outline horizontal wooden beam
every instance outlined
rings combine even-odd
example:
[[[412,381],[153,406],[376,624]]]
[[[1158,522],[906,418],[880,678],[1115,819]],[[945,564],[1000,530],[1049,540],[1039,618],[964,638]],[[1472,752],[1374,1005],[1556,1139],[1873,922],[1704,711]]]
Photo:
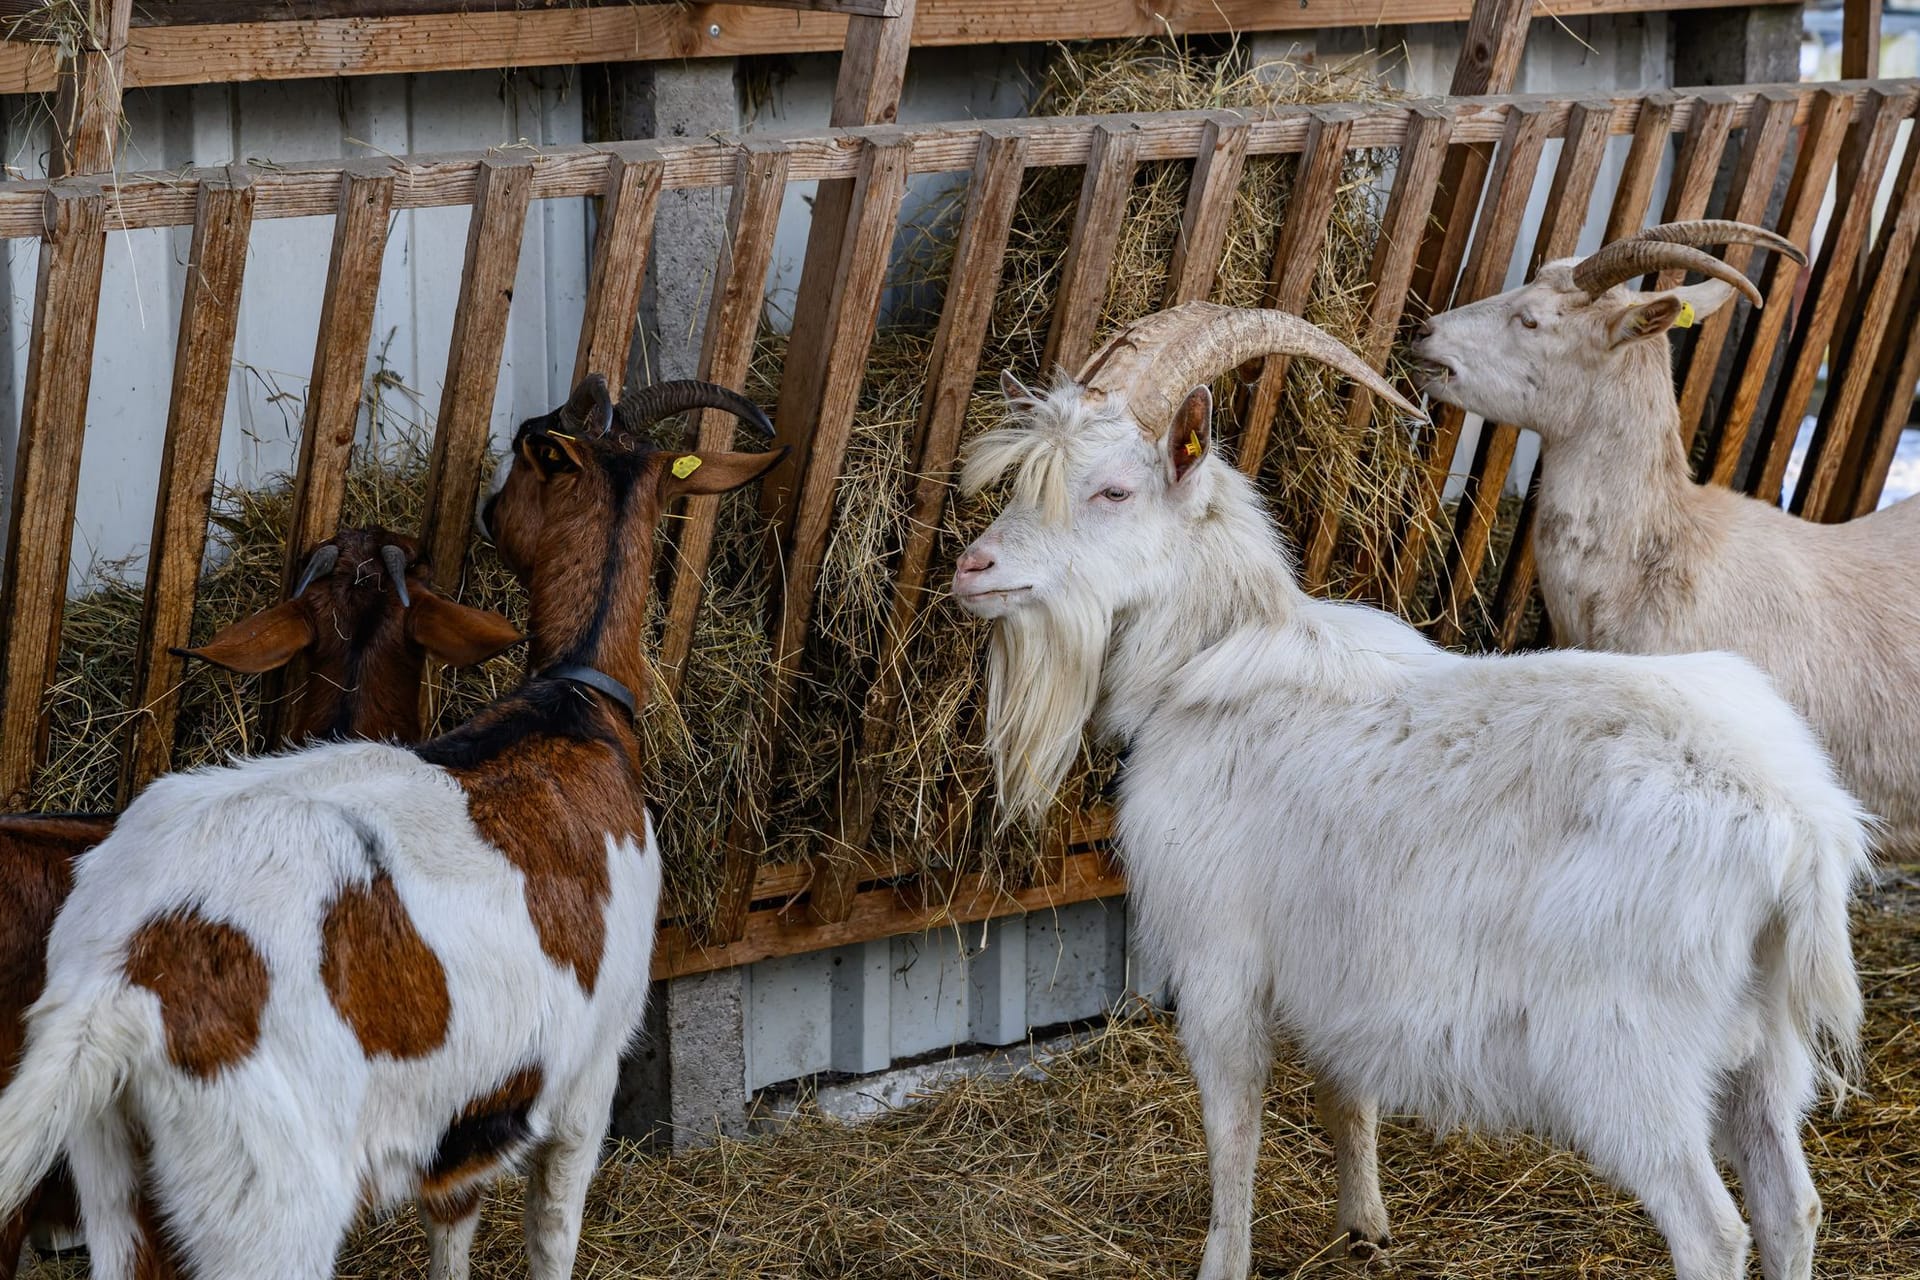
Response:
[[[664,190],[728,186],[735,178],[741,141],[670,140],[523,151],[531,156],[533,199],[590,197],[603,193],[612,157],[662,163]],[[1219,120],[1220,112],[1193,111],[1098,117],[1055,117],[995,122],[990,126],[1025,138],[1029,167],[1085,165],[1091,150],[1094,124],[1102,122],[1137,134],[1139,162],[1191,159],[1199,153],[1208,124]],[[108,225],[116,229],[192,225],[200,174],[225,172],[212,169],[123,175],[108,189]],[[342,172],[367,162],[334,160],[258,171],[256,220],[328,215],[335,211]],[[483,152],[392,160],[394,210],[472,204]],[[868,129],[752,134],[753,143],[783,145],[789,155],[789,182],[853,178]],[[1514,103],[1542,103],[1549,136],[1563,136],[1576,97],[1514,96],[1446,100],[1454,143],[1496,142],[1503,134]],[[909,173],[971,172],[987,123],[965,122],[904,128],[881,126],[910,145]],[[1310,107],[1281,109],[1249,120],[1248,156],[1298,154],[1306,145],[1313,117]],[[38,237],[42,232],[45,196],[59,183],[33,180],[0,183],[0,238]],[[1371,107],[1354,116],[1349,149],[1400,147],[1407,135],[1411,106],[1403,103]],[[1875,88],[1894,95],[1920,88],[1920,78],[1784,87],[1796,97],[1796,127],[1810,118],[1812,96],[1819,88],[1848,96],[1857,120],[1864,94]],[[1610,98],[1609,134],[1629,134],[1639,118],[1640,97]],[[1763,86],[1727,91],[1734,101],[1733,128],[1744,127]],[[1675,132],[1688,128],[1696,102],[1682,94],[1668,123]]]
[[[844,44],[848,6],[874,0],[820,0],[843,8],[837,13],[728,4],[635,4],[514,10],[470,5],[467,12],[137,27],[131,34],[126,63],[127,87],[755,55],[837,50]],[[1283,4],[1268,0],[1068,0],[1038,6],[1024,0],[925,0],[916,16],[912,43],[921,47],[1465,21],[1472,0],[1307,0]],[[54,85],[54,44],[0,40],[0,93],[43,92]],[[1556,19],[1585,14],[1750,6],[1754,0],[1566,0],[1552,7]]]
[[[133,27],[169,27],[218,24],[231,25],[280,22],[409,17],[455,17],[483,13],[533,13],[634,5],[636,0],[165,0],[158,4],[144,5],[133,17]],[[901,0],[751,0],[755,6],[886,17],[898,16]],[[642,3],[665,3],[669,0],[637,0]],[[6,0],[0,0],[0,13],[4,12]]]

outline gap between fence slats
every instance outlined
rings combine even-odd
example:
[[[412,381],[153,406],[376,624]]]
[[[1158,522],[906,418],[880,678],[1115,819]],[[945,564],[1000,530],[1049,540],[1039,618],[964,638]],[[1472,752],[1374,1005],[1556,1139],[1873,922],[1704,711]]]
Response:
[[[131,704],[135,711],[123,760],[117,798],[120,806],[170,767],[183,663],[171,650],[189,642],[196,587],[202,567],[250,237],[254,192],[250,170],[237,165],[224,180],[209,178],[199,185],[197,215],[188,259],[144,595],[141,637],[136,651]]]
[[[1315,113],[1276,241],[1262,306],[1295,314],[1303,312],[1313,284],[1331,217],[1339,193],[1354,119],[1351,111],[1324,107]],[[1262,357],[1238,392],[1240,436],[1235,443],[1236,462],[1242,473],[1257,477],[1262,466],[1289,364],[1287,356]]]
[[[862,727],[836,825],[844,849],[867,852],[880,795],[881,760],[894,745],[906,684],[910,647],[928,591],[926,580],[950,492],[951,473],[972,397],[1025,168],[1025,142],[1016,133],[989,131],[983,139],[955,249],[941,317],[931,352],[913,456],[913,494],[896,572],[891,607],[863,710]]]
[[[1485,422],[1476,443],[1475,456],[1457,510],[1455,539],[1448,556],[1441,610],[1435,624],[1435,638],[1442,644],[1454,643],[1460,635],[1460,614],[1471,602],[1505,483],[1517,448],[1518,430],[1508,425]],[[1461,286],[1463,302],[1500,293],[1515,251],[1547,137],[1547,123],[1543,113],[1515,111],[1490,184],[1493,196]],[[1409,596],[1411,558],[1402,564],[1401,599]],[[1418,550],[1418,525],[1408,528],[1407,549]],[[1458,436],[1457,424],[1450,433],[1438,430],[1437,437]]]
[[[1210,295],[1224,247],[1245,162],[1250,124],[1241,113],[1224,111],[1210,115],[1204,126],[1180,228],[1168,268],[1163,307],[1172,308],[1191,301],[1204,300]]]
[[[1129,201],[1138,152],[1138,135],[1130,126],[1102,121],[1093,126],[1091,146],[1070,241],[1061,272],[1054,312],[1040,367],[1044,377],[1057,367],[1077,372],[1091,352]]]
[[[1733,376],[1721,414],[1710,479],[1719,484],[1735,483],[1775,358],[1780,336],[1793,318],[1795,290],[1805,269],[1782,255],[1767,254],[1764,261],[1760,286],[1765,305],[1748,321],[1737,347]],[[1811,256],[1813,231],[1851,119],[1850,96],[1824,89],[1815,98],[1808,121],[1801,129],[1798,151],[1782,209],[1778,231]],[[1746,491],[1757,494],[1763,489],[1769,443],[1763,428],[1757,440],[1758,455]],[[1767,500],[1778,501],[1777,481]]]
[[[1855,265],[1869,233],[1873,204],[1912,94],[1870,89],[1867,116],[1854,126],[1854,146],[1843,144],[1834,207],[1789,347],[1780,387],[1767,415],[1767,457],[1760,488],[1764,495],[1778,494],[1805,409],[1853,278]],[[1806,478],[1819,466],[1820,458],[1811,449],[1801,472]],[[1796,494],[1793,511],[1800,511],[1800,494]]]
[[[3,572],[0,576],[0,771],[0,794],[10,809],[21,805],[46,742],[42,698],[55,673],[66,590],[104,261],[107,199],[99,182],[73,182],[46,198],[17,449],[11,479],[12,492]]]
[[[616,402],[623,392],[645,278],[664,168],[655,148],[643,145],[615,154],[599,217],[573,377],[575,385],[590,372],[602,373]]]
[[[716,273],[703,333],[700,378],[738,390],[743,389],[760,323],[766,279],[787,180],[790,153],[779,144],[750,144],[741,154],[728,212],[728,232]],[[661,674],[668,696],[675,696],[684,683],[722,498],[704,495],[687,499],[675,529],[673,574],[661,651]],[[738,424],[731,414],[708,409],[699,416],[698,445],[703,451],[729,448]]]
[[[1454,118],[1440,103],[1422,102],[1411,105],[1412,123],[1383,215],[1369,269],[1371,289],[1354,349],[1376,369],[1384,363],[1406,308],[1420,245],[1433,208]],[[1324,504],[1305,543],[1302,579],[1311,587],[1326,583],[1341,528],[1341,507],[1338,501]],[[1371,429],[1372,393],[1358,386],[1350,390],[1345,419],[1348,431],[1356,434]],[[1384,558],[1385,549],[1373,549],[1375,559]]]
[[[1829,362],[1829,379],[1796,501],[1804,517],[1829,524],[1853,518],[1861,476],[1877,423],[1869,421],[1867,394],[1874,381],[1875,366],[1897,314],[1894,306],[1903,289],[1916,235],[1920,235],[1920,196],[1914,189],[1920,178],[1920,146],[1909,139],[1887,208],[1879,243],[1874,247],[1865,271],[1866,293],[1864,304],[1853,313],[1845,341],[1835,343]],[[1909,328],[1917,319],[1910,312],[1897,319]]]
[[[1779,184],[1780,172],[1786,153],[1797,96],[1781,91],[1768,91],[1756,104],[1754,114],[1748,123],[1736,166],[1731,178],[1723,217],[1751,224],[1763,224],[1771,200]],[[1737,298],[1701,323],[1688,351],[1679,396],[1680,430],[1683,446],[1692,450],[1741,302]],[[1721,257],[1731,267],[1744,273],[1755,256],[1752,246],[1738,244],[1725,247]]]
[[[521,159],[490,161],[483,168],[469,227],[441,401],[429,464],[420,530],[436,587],[451,592],[460,582],[490,440],[494,402],[531,191],[531,168]]]
[[[1527,278],[1531,279],[1543,263],[1573,256],[1585,225],[1608,144],[1607,107],[1604,102],[1577,102],[1568,122],[1566,135],[1547,194],[1542,222],[1528,259]],[[1535,473],[1524,497],[1491,606],[1499,644],[1504,648],[1513,645],[1510,629],[1516,631],[1534,591],[1535,577],[1531,531],[1537,504],[1539,462],[1535,462]]]

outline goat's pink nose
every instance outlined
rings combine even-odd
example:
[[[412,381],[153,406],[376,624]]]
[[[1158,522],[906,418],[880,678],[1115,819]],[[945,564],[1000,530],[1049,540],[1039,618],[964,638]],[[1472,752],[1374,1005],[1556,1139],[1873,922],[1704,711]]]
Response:
[[[991,555],[975,546],[969,548],[962,554],[957,563],[957,572],[961,575],[982,573],[994,567],[995,561]]]

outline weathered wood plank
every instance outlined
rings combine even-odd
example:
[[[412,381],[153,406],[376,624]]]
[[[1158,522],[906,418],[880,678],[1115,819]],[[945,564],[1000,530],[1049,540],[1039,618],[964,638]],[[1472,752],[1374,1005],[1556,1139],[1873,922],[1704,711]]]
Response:
[[[727,241],[718,265],[703,336],[700,377],[738,390],[744,387],[758,331],[776,227],[787,181],[790,152],[778,143],[751,143],[742,150],[729,208]],[[675,539],[674,570],[662,643],[660,670],[670,696],[677,694],[684,681],[719,512],[719,497],[699,496],[687,500]],[[717,410],[708,410],[699,417],[698,440],[702,450],[726,449],[734,437],[735,419]]]
[[[1610,242],[1627,237],[1642,229],[1655,185],[1667,153],[1674,121],[1682,100],[1678,94],[1662,92],[1646,96],[1634,125],[1628,152],[1610,210],[1603,239]]]
[[[1072,236],[1062,268],[1054,312],[1042,361],[1042,368],[1077,370],[1090,356],[1132,187],[1138,152],[1138,136],[1130,127],[1103,123],[1095,124]]]
[[[615,156],[610,169],[606,196],[600,215],[573,378],[576,384],[591,371],[603,374],[616,401],[622,392],[637,321],[665,165],[654,149],[641,144]]]
[[[1698,219],[1705,213],[1733,127],[1737,100],[1730,94],[1716,90],[1699,95],[1673,167],[1662,222]],[[1682,273],[1669,270],[1659,273],[1650,287],[1663,290],[1680,284]]]
[[[1778,494],[1800,423],[1855,276],[1855,265],[1869,236],[1874,197],[1885,173],[1902,118],[1908,113],[1912,91],[1869,90],[1867,116],[1853,128],[1858,141],[1839,168],[1834,208],[1789,348],[1777,393],[1767,415],[1767,457],[1761,480],[1761,494]],[[1811,449],[1805,465],[1809,471],[1819,466],[1819,459]]]
[[[52,176],[112,172],[118,154],[125,59],[132,4],[130,0],[106,0],[86,6],[95,27],[88,42],[64,55],[58,69],[53,121],[55,144],[48,164]]]
[[[1181,227],[1168,268],[1164,306],[1170,308],[1208,297],[1215,279],[1244,166],[1250,126],[1244,114],[1224,110],[1210,116],[1203,128],[1200,150],[1194,166]]]
[[[254,192],[250,171],[237,165],[225,182],[207,179],[197,187],[199,208],[189,254],[144,595],[143,621],[132,685],[132,705],[136,710],[123,760],[118,799],[122,807],[151,780],[170,769],[182,662],[171,650],[188,643],[197,583],[202,566],[214,479],[231,376],[231,365],[250,235]]]
[[[1890,330],[1875,360],[1874,382],[1864,398],[1863,412],[1871,413],[1873,437],[1854,501],[1854,515],[1864,515],[1877,508],[1903,430],[1913,415],[1915,386],[1920,386],[1920,325],[1908,325],[1903,333],[1898,327]],[[1893,310],[1895,317],[1920,315],[1920,253],[1909,257],[1905,284]]]
[[[1439,101],[1412,104],[1409,133],[1383,215],[1369,271],[1372,288],[1363,325],[1354,348],[1376,368],[1385,360],[1406,307],[1420,245],[1434,204],[1453,125],[1453,116]],[[1328,503],[1319,513],[1303,551],[1302,580],[1312,590],[1326,583],[1340,533],[1341,515],[1338,503]],[[1346,420],[1349,431],[1365,431],[1372,417],[1372,393],[1356,387],[1349,400]],[[1376,561],[1384,558],[1384,548],[1372,555]]]
[[[104,258],[107,202],[100,183],[74,181],[46,199],[17,450],[13,467],[5,559],[0,568],[0,734],[0,794],[7,809],[20,807],[46,743],[41,699],[54,674],[63,615]]]
[[[632,5],[635,0],[168,0],[143,7],[133,17],[135,27],[173,27],[189,25],[291,22],[311,22],[328,19],[377,19],[403,17],[466,17],[479,14],[534,13],[565,8],[575,9]],[[897,0],[754,0],[754,6],[873,16],[894,16],[898,11]]]
[[[1353,113],[1339,108],[1323,108],[1316,111],[1275,246],[1263,307],[1299,314],[1304,311],[1312,287],[1332,212],[1338,196],[1353,124]],[[1242,427],[1235,445],[1236,464],[1246,475],[1257,476],[1262,466],[1290,360],[1283,355],[1260,359],[1251,378],[1242,386],[1237,417]]]
[[[892,748],[903,699],[912,637],[927,596],[926,579],[950,491],[952,470],[974,388],[1025,166],[1025,142],[1018,134],[1003,130],[986,135],[970,187],[929,367],[914,451],[912,505],[896,571],[890,612],[863,709],[862,728],[836,824],[843,847],[865,851],[880,796],[880,759]]]
[[[1883,0],[1845,0],[1843,17],[1841,74],[1844,79],[1869,79],[1879,75]]]
[[[490,439],[493,409],[531,191],[532,169],[523,159],[487,161],[481,171],[478,193],[471,217],[442,394],[428,470],[421,526],[424,553],[431,559],[433,583],[449,593],[460,583]]]
[[[1720,485],[1734,483],[1759,409],[1778,340],[1794,315],[1794,296],[1803,270],[1798,264],[1769,253],[1762,270],[1761,289],[1766,304],[1747,324],[1737,348],[1734,376],[1721,414],[1710,480]],[[1851,97],[1827,88],[1814,101],[1809,119],[1801,130],[1795,165],[1783,205],[1778,231],[1805,251],[1811,251],[1811,238],[1851,117]],[[1759,453],[1747,491],[1757,493],[1764,482],[1769,443],[1763,431],[1756,445]],[[1778,500],[1778,480],[1769,500]]]

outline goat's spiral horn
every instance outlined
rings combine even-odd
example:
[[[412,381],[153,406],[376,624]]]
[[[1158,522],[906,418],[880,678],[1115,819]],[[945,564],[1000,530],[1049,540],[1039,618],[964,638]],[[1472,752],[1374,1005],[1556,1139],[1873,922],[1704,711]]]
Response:
[[[318,578],[332,574],[340,555],[340,548],[329,542],[317,548],[311,555],[290,598],[299,598]]]
[[[1304,356],[1335,368],[1411,415],[1421,412],[1355,352],[1334,337],[1298,316],[1277,310],[1236,308],[1205,302],[1192,302],[1145,317],[1120,332],[1089,360],[1076,379],[1089,395],[1125,398],[1130,413],[1149,437],[1164,437],[1181,402],[1197,386],[1207,383],[1225,371],[1266,355]]]
[[[632,426],[637,429],[691,409],[714,408],[733,414],[771,440],[775,434],[774,426],[760,407],[745,396],[724,386],[696,379],[682,379],[653,384],[630,393],[625,404],[633,418]]]
[[[402,548],[392,544],[383,544],[380,550],[380,557],[390,580],[394,586],[403,608],[410,608],[411,601],[406,579],[407,557]]]
[[[1691,271],[1726,282],[1742,292],[1756,307],[1762,305],[1762,294],[1745,274],[1695,246],[1709,245],[1750,244],[1778,252],[1804,266],[1807,256],[1791,241],[1767,229],[1732,220],[1702,219],[1657,225],[1606,246],[1574,266],[1573,282],[1591,297],[1597,297],[1615,285],[1655,271],[1673,269]]]

